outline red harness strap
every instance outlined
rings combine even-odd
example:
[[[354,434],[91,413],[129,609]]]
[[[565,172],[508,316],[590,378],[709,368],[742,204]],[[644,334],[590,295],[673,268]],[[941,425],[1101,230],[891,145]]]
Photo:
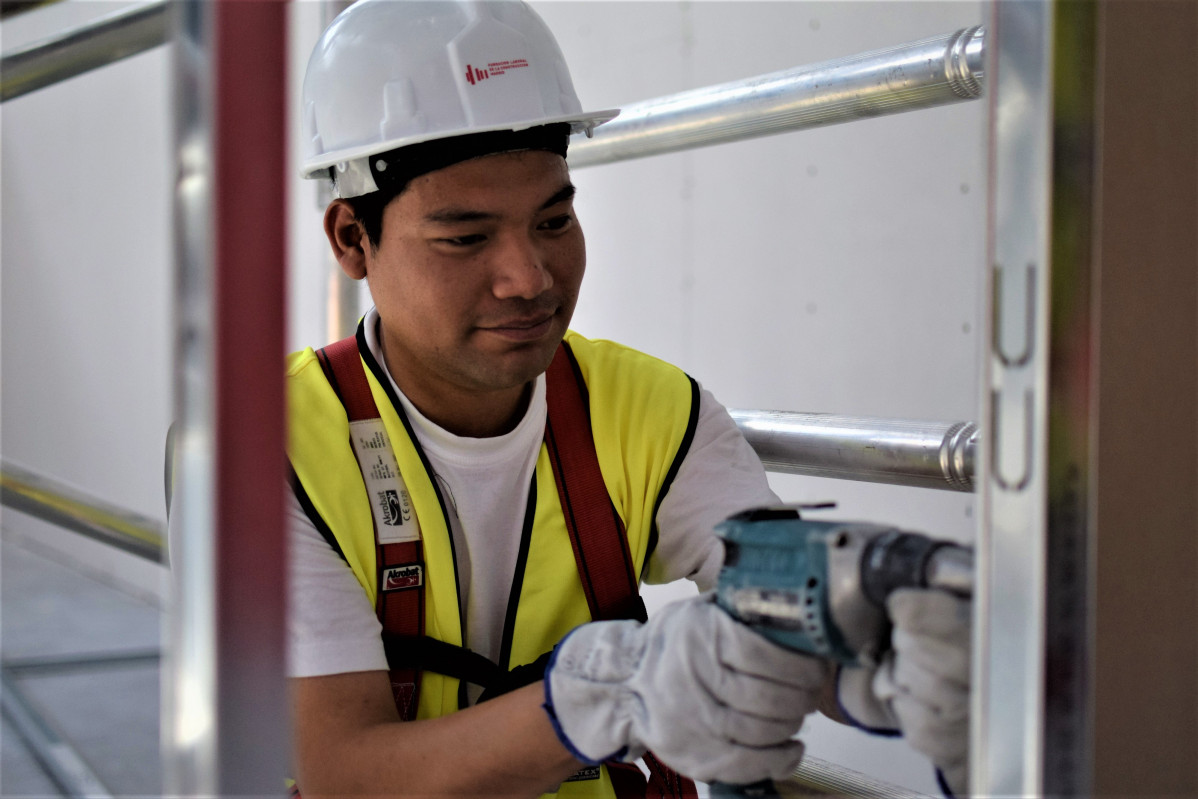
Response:
[[[584,385],[568,346],[561,345],[546,373],[547,417],[545,440],[576,562],[593,620],[645,619],[645,613],[623,523],[612,503],[601,473],[591,429],[588,402],[584,394]]]
[[[547,372],[547,419],[545,440],[578,569],[593,620],[637,619],[644,622],[646,614],[628,545],[626,529],[607,492],[594,443],[585,384],[568,345],[560,345]],[[694,782],[674,772],[649,752],[643,758],[650,771],[648,782],[636,764],[606,762],[618,799],[696,799],[697,793]]]
[[[424,567],[422,541],[380,544],[378,532],[375,528],[378,591],[375,609],[385,631],[398,635],[423,636],[425,612],[424,601],[424,580],[417,586],[383,591],[385,574],[391,569],[402,566],[418,565],[422,572]],[[380,418],[360,358],[356,338],[351,336],[319,350],[317,356],[331,385],[343,403],[350,422]],[[421,672],[414,668],[390,669],[391,688],[400,715],[406,721],[415,719]]]

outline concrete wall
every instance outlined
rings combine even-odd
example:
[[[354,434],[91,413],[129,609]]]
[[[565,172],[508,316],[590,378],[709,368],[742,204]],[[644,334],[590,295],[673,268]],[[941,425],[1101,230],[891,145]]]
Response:
[[[985,183],[982,104],[976,102],[575,172],[579,213],[588,237],[589,268],[574,326],[587,335],[620,340],[680,364],[730,406],[946,420],[976,419]],[[148,515],[162,517],[161,444],[171,415],[171,309],[169,49],[163,48],[2,106],[1,354],[3,456]],[[540,2],[535,5],[558,35],[585,107],[602,108],[938,35],[985,21],[978,2]],[[789,501],[836,500],[840,518],[887,521],[963,540],[973,535],[971,495],[792,477],[775,477],[775,489]],[[292,346],[324,343],[328,268],[314,185],[297,181],[292,200]],[[880,742],[830,724],[814,723],[805,734],[811,753],[910,787],[935,793],[930,768],[901,743]],[[4,22],[3,50],[120,6],[110,2],[74,2]],[[295,84],[322,22],[316,2],[296,2],[293,9]],[[45,535],[40,525],[8,512],[5,532]],[[70,545],[89,562],[113,557]]]

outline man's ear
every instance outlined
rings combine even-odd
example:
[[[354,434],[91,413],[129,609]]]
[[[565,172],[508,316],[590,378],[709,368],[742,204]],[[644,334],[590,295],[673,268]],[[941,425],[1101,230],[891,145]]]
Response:
[[[335,199],[326,209],[324,217],[324,228],[334,256],[342,269],[350,278],[357,280],[365,278],[367,274],[366,263],[366,250],[370,245],[362,225],[357,219],[351,205],[345,199]]]

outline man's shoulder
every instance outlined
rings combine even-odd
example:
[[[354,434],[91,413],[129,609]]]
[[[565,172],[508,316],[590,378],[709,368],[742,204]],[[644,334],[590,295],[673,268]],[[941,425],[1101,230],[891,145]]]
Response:
[[[289,414],[292,419],[306,419],[331,417],[336,420],[345,416],[344,407],[327,378],[314,349],[308,348],[287,356],[285,363],[285,385]]]
[[[678,367],[654,356],[620,343],[604,339],[590,339],[570,329],[566,334],[565,339],[586,377],[594,372],[596,377],[619,376],[641,379],[664,379],[669,380],[686,379],[685,373]]]
[[[304,374],[310,367],[319,365],[315,352],[311,347],[289,354],[285,360],[285,375],[289,378],[298,377]]]
[[[566,340],[574,354],[589,397],[593,424],[606,435],[641,441],[647,431],[655,431],[650,439],[687,424],[697,407],[697,386],[683,370],[665,361],[632,348],[606,340],[591,340],[576,334],[568,334]]]

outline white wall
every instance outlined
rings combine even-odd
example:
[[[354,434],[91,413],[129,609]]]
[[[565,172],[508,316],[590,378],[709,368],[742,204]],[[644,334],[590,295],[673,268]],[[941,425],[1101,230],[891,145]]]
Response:
[[[587,335],[620,340],[680,364],[730,406],[948,420],[976,419],[984,198],[983,104],[975,102],[575,172],[579,212],[588,238],[589,268],[574,326]],[[164,48],[2,106],[1,354],[3,455],[149,515],[161,516],[161,445],[170,414],[170,251],[169,52]],[[947,33],[984,21],[980,2],[539,2],[535,5],[558,36],[585,107],[601,108]],[[774,486],[787,501],[837,500],[839,518],[886,521],[965,540],[973,534],[971,495],[778,475]],[[324,343],[327,262],[313,184],[297,181],[292,201],[292,347]],[[832,724],[815,724],[805,735],[812,753],[916,789],[936,792],[929,768],[900,742],[879,742]],[[78,17],[111,12],[117,4],[84,0],[4,23],[3,50]],[[297,2],[293,9],[295,93],[305,57],[322,24],[316,2]],[[33,524],[7,513],[5,529]]]

